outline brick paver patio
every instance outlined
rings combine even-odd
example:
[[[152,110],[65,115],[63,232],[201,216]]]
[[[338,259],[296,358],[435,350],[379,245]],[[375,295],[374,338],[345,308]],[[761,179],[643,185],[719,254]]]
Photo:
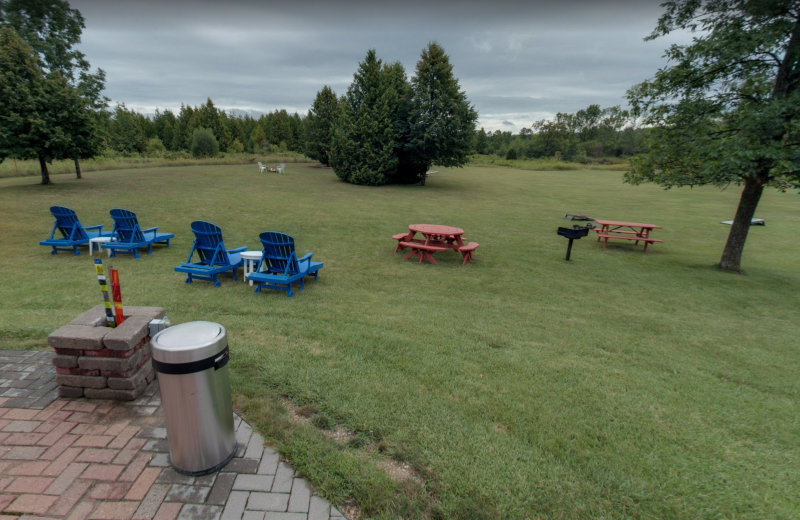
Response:
[[[0,520],[36,520],[53,519],[84,520],[174,519],[317,520],[342,519],[343,515],[317,494],[303,478],[256,434],[248,424],[235,415],[236,434],[239,445],[235,458],[219,472],[201,477],[188,477],[177,473],[170,467],[165,429],[157,381],[150,384],[141,399],[127,403],[99,400],[58,399],[50,352],[0,351]]]

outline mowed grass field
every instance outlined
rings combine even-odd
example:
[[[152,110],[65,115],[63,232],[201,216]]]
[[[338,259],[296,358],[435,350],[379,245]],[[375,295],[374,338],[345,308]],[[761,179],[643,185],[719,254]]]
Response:
[[[137,212],[142,225],[177,234],[171,247],[137,259],[122,256],[110,261],[120,272],[125,304],[164,306],[173,323],[212,319],[228,328],[235,405],[337,504],[356,504],[364,517],[447,518],[800,518],[800,197],[767,190],[757,213],[768,225],[751,229],[744,256],[745,277],[716,270],[729,228],[718,223],[733,217],[740,190],[692,189],[665,191],[656,186],[625,186],[618,171],[534,172],[492,167],[442,169],[423,186],[356,187],[339,182],[331,171],[290,163],[285,175],[259,174],[254,166],[202,166],[89,173],[84,180],[54,175],[55,186],[41,187],[31,178],[0,180],[0,341],[5,349],[45,348],[47,334],[101,300],[90,256],[52,255],[37,243],[51,231],[50,205],[74,207],[84,225],[112,224],[107,210],[120,206]],[[249,285],[225,278],[220,289],[207,282],[187,283],[172,267],[186,260],[193,238],[188,225],[197,218],[221,225],[227,246],[260,249],[258,234],[268,229],[293,234],[300,255],[310,251],[325,264],[318,279],[291,298],[275,290],[256,295]],[[575,241],[572,263],[563,262],[567,241],[555,234],[565,212],[662,225],[652,236],[665,240],[645,252],[628,242]],[[446,224],[464,229],[466,239],[481,243],[473,263],[461,267],[461,256],[451,251],[435,254],[439,266],[402,260],[391,237],[414,223]],[[312,423],[289,422],[279,399],[300,407]],[[403,472],[383,472],[391,459],[412,469],[417,478],[402,480]],[[344,431],[340,441],[324,435],[314,425]]]

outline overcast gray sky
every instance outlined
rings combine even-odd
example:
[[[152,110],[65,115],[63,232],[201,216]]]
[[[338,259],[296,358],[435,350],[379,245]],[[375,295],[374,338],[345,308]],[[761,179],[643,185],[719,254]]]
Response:
[[[107,71],[107,96],[141,112],[153,112],[156,107],[177,109],[182,102],[197,106],[210,97],[219,108],[266,112],[281,108],[305,114],[319,89],[328,84],[339,94],[345,93],[359,62],[370,48],[375,48],[381,60],[402,62],[411,77],[422,49],[432,39],[442,44],[450,57],[456,77],[479,113],[479,125],[489,130],[501,129],[515,131],[558,112],[573,112],[596,102],[604,107],[625,103],[624,94],[631,85],[650,77],[664,64],[663,52],[670,43],[686,38],[685,34],[644,43],[662,11],[659,0],[525,1],[490,0],[466,1],[407,0],[393,2],[270,1],[71,0],[87,20],[81,47],[92,65]]]

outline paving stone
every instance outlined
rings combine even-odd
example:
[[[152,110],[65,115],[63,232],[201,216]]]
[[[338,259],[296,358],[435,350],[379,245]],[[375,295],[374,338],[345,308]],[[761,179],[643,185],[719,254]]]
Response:
[[[191,485],[195,483],[195,477],[184,475],[179,473],[171,467],[163,470],[157,480],[157,483],[164,484],[174,484]]]
[[[70,375],[56,374],[56,382],[60,385],[72,387],[77,387],[98,389],[107,388],[107,378],[100,376],[92,376]]]
[[[171,486],[162,484],[154,484],[147,493],[133,516],[134,520],[145,519],[152,519],[158,511]]]
[[[290,494],[280,493],[270,493],[252,492],[250,495],[247,506],[248,510],[286,512],[290,499]]]
[[[55,355],[52,359],[53,366],[63,368],[71,368],[78,367],[78,356],[59,355]]]
[[[187,504],[182,507],[180,514],[178,516],[178,520],[219,520],[222,512],[222,508],[218,506],[191,504]]]
[[[7,432],[23,432],[27,433],[32,432],[42,423],[39,421],[28,421],[16,420],[9,423],[9,424],[2,428],[2,431]]]
[[[124,466],[91,464],[82,475],[82,478],[94,480],[107,481],[115,481],[124,468]]]
[[[265,513],[261,511],[245,511],[244,515],[242,516],[242,520],[263,520],[264,518]]]
[[[175,520],[180,512],[184,504],[174,503],[168,503],[164,502],[162,504],[153,520]]]
[[[129,520],[140,504],[137,502],[100,502],[89,518],[99,520]]]
[[[23,446],[14,446],[1,458],[5,460],[38,460],[39,458],[44,452],[47,449],[43,447]]]
[[[86,397],[96,399],[109,399],[123,401],[131,401],[139,397],[146,387],[146,383],[142,381],[139,386],[133,389],[125,389],[103,388],[99,389],[85,388],[84,393]],[[106,378],[110,380],[114,378]]]
[[[54,496],[49,496],[30,494],[24,494],[18,496],[4,511],[8,513],[20,513],[43,514],[55,503],[58,497]]]
[[[262,437],[257,434],[253,434],[250,438],[243,458],[250,458],[260,460],[262,456],[264,449],[264,442]]]
[[[240,520],[245,510],[249,495],[249,492],[236,491],[231,492],[224,510],[221,520]]]
[[[83,396],[83,388],[63,386],[58,386],[58,396],[65,398],[74,398]]]
[[[330,516],[330,503],[326,500],[318,496],[311,496],[310,505],[308,515],[308,520],[328,520]]]
[[[292,487],[291,495],[287,512],[299,512],[308,513],[311,494],[311,489],[307,482],[301,478],[295,478]]]
[[[267,512],[264,517],[264,520],[307,520],[307,515],[304,513],[293,513],[271,512]]]
[[[274,478],[274,482],[271,491],[276,492],[287,493],[291,492],[293,477],[294,479],[295,470],[288,464],[280,461],[277,472]]]
[[[6,493],[24,493],[41,494],[52,484],[55,479],[51,477],[17,477],[5,490]]]
[[[141,450],[148,451],[165,452],[169,452],[169,445],[167,439],[150,439]]]
[[[219,473],[208,497],[206,503],[214,505],[225,505],[229,494],[232,496],[231,492],[236,476],[234,473]]]
[[[158,453],[153,456],[149,463],[149,466],[164,467],[169,467],[170,465],[167,453]]]
[[[136,436],[141,438],[166,439],[167,435],[166,428],[159,428],[147,427],[140,430]]]
[[[53,495],[59,495],[65,492],[76,479],[78,479],[88,466],[86,463],[70,463],[58,476],[46,490],[44,494]]]
[[[264,451],[260,464],[259,464],[257,473],[260,474],[274,475],[276,473],[280,459],[280,455],[273,450],[267,447]]]
[[[104,307],[102,304],[94,307],[83,313],[71,321],[69,325],[76,325],[92,327],[99,327],[105,324],[106,318]]]
[[[238,474],[232,488],[236,490],[249,491],[267,492],[271,489],[273,481],[273,477],[268,475],[254,475]]]
[[[142,316],[150,319],[148,320],[164,318],[166,315],[166,310],[160,307],[138,306],[124,306],[124,313],[126,316]]]
[[[91,482],[79,480],[72,484],[68,490],[60,496],[53,506],[48,510],[48,514],[53,515],[63,516],[67,515],[70,511],[84,495],[91,485]]]
[[[252,459],[234,458],[224,467],[224,471],[245,474],[256,474],[259,466],[259,461]]]
[[[125,470],[119,478],[120,481],[124,481],[131,482],[137,480],[142,471],[143,471],[149,462],[150,454],[142,452],[138,454]]]
[[[168,502],[194,503],[204,503],[209,493],[211,488],[198,486],[188,485],[174,484],[170,490],[165,500]]]
[[[126,318],[123,323],[104,336],[103,343],[105,347],[111,350],[125,351],[130,350],[134,347],[148,335],[148,326],[151,318],[144,316],[132,316]]]
[[[89,448],[84,450],[75,460],[78,462],[101,463],[110,464],[118,454],[118,450]]]
[[[210,487],[213,486],[216,480],[218,473],[213,473],[203,476],[195,477],[195,485],[202,486],[206,486]]]
[[[65,325],[50,334],[47,339],[50,346],[54,348],[80,350],[95,350],[103,348],[103,338],[109,333],[114,330],[108,327],[100,327],[76,325]]]
[[[90,498],[100,500],[122,500],[130,490],[132,484],[126,483],[97,483],[92,489],[89,495]]]
[[[82,435],[75,441],[74,446],[77,447],[86,447],[103,448],[107,446],[114,438],[110,436],[102,435]]]
[[[331,512],[330,514],[331,518],[344,518],[344,515],[336,508],[332,506],[331,508]]]

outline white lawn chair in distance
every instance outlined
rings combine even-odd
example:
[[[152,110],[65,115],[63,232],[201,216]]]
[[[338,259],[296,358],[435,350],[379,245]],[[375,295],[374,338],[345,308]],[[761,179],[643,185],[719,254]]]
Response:
[[[265,166],[260,162],[258,162],[259,170],[261,172],[265,172],[267,171],[267,167]]]
[[[285,164],[283,163],[282,163],[276,168],[277,172],[277,173],[282,174],[284,173]]]

